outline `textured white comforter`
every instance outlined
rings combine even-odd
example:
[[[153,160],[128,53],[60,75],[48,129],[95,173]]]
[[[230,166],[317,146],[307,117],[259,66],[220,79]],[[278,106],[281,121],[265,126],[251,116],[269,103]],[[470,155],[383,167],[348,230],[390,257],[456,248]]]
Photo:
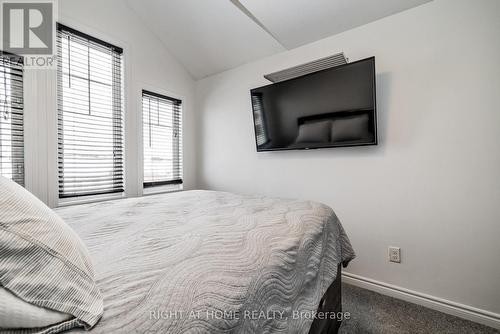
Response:
[[[315,311],[323,294],[336,277],[338,264],[352,259],[354,255],[347,236],[331,208],[316,202],[236,195],[228,193],[207,191],[186,191],[182,192],[68,207],[56,210],[84,241],[88,247],[94,264],[98,284],[104,296],[104,316],[90,333],[307,333],[312,322],[306,313]]]

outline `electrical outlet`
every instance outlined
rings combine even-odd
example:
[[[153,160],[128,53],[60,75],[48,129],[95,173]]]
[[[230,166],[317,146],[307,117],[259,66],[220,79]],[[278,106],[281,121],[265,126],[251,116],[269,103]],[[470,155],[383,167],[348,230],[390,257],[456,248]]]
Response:
[[[401,263],[401,251],[399,247],[389,247],[388,253],[389,255],[389,260],[390,262]]]

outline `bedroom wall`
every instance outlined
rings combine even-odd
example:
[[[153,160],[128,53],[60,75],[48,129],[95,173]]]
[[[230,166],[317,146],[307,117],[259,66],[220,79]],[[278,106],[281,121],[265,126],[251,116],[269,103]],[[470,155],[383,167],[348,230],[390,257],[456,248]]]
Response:
[[[500,319],[500,268],[498,264],[500,227],[500,78],[499,1],[437,0],[430,3],[311,44],[248,64],[196,82],[199,158],[198,180],[201,188],[245,193],[252,193],[317,200],[334,208],[350,237],[358,256],[345,271],[352,274],[464,305]],[[352,61],[375,55],[380,143],[377,147],[344,148],[304,151],[256,153],[249,90],[268,83],[261,75],[343,51]],[[402,250],[402,264],[388,263],[387,246],[399,246]]]
[[[142,195],[142,157],[141,89],[146,89],[183,99],[184,129],[194,128],[193,112],[195,83],[183,66],[167,51],[167,47],[150,31],[133,11],[128,7],[124,1],[116,0],[101,1],[97,0],[60,0],[59,5],[59,22],[123,48],[124,52],[125,141],[126,147],[126,190],[128,196]],[[27,187],[43,200],[53,206],[57,205],[57,139],[55,134],[56,114],[55,71],[37,70],[26,74],[26,106],[28,155],[27,160]],[[191,189],[195,184],[195,169],[196,163],[194,131],[184,131],[184,188]]]

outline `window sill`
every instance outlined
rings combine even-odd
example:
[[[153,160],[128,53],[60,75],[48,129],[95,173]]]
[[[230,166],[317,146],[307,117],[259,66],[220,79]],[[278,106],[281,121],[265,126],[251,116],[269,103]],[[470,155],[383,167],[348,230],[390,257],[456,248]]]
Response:
[[[126,193],[121,193],[117,194],[108,194],[91,196],[87,196],[79,198],[78,197],[72,198],[59,199],[58,203],[56,207],[64,207],[76,205],[95,203],[100,202],[127,198]],[[179,185],[168,185],[152,187],[143,189],[143,196],[183,191],[183,184]]]
[[[175,192],[181,191],[183,190],[183,186],[182,184],[178,184],[176,185],[167,185],[144,188],[143,189],[143,195],[145,196],[157,194]]]
[[[87,196],[78,198],[79,197],[60,199],[59,200],[57,207],[63,207],[82,204],[87,204],[106,201],[119,199],[126,198],[124,191],[123,193],[113,194],[107,194],[91,196]]]

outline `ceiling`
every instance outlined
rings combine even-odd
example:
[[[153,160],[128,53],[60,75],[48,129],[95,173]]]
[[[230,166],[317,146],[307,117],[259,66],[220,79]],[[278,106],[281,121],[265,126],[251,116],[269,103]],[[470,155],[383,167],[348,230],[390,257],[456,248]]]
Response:
[[[353,28],[414,7],[430,1],[431,0],[239,0],[278,40],[288,50]]]
[[[303,45],[353,28],[422,4],[432,0],[244,0],[126,0],[129,7],[137,13],[148,27],[165,45],[172,54],[182,63],[195,79],[206,77],[238,66],[245,63]]]

